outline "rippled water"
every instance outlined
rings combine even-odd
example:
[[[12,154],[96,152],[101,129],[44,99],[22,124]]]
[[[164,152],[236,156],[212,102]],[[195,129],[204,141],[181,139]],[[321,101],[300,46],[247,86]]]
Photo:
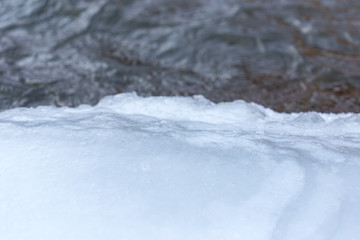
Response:
[[[360,112],[360,2],[355,0],[297,0],[134,0],[0,0],[0,110],[20,106],[35,106],[39,105],[74,106],[84,103],[95,104],[102,96],[123,92],[135,91],[142,95],[188,95],[201,94],[216,102],[243,99],[256,102],[279,111],[305,111],[310,110],[339,112],[346,111]]]

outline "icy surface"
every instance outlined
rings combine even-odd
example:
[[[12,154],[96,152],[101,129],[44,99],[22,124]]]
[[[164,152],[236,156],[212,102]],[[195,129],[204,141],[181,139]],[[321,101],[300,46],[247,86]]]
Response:
[[[159,97],[142,98],[132,94],[123,94],[112,97],[107,97],[94,107],[83,105],[75,109],[67,108],[40,107],[33,109],[19,108],[0,113],[0,236],[2,240],[42,239],[77,240],[84,239],[165,240],[231,240],[235,239],[266,240],[328,239],[355,240],[360,236],[359,220],[360,216],[360,115],[352,114],[337,115],[312,113],[292,114],[279,114],[260,106],[239,101],[228,103],[214,104],[203,98]]]

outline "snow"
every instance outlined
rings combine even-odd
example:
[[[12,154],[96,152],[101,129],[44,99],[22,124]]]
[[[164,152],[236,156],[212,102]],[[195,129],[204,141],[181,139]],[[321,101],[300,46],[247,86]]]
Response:
[[[337,114],[303,113],[281,114],[254,104],[239,101],[215,104],[201,97],[140,97],[135,94],[121,94],[105,98],[95,107],[83,105],[77,108],[56,108],[52,107],[18,108],[0,113],[0,236],[1,240],[43,239],[49,240],[58,239],[77,240],[81,239],[172,240],[231,240],[235,239],[268,240],[328,239],[345,240],[358,239],[360,211],[360,114]]]

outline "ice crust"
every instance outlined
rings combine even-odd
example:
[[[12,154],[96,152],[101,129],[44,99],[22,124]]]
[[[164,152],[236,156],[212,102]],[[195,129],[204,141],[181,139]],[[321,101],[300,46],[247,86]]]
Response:
[[[135,94],[122,94],[107,97],[94,107],[83,105],[77,108],[38,107],[33,109],[19,108],[0,113],[0,239],[5,240],[54,240],[106,239],[141,240],[222,240],[244,239],[255,240],[294,240],[307,239],[316,240],[327,239],[346,240],[357,239],[360,235],[359,221],[360,217],[360,114],[332,114],[308,113],[280,114],[260,106],[239,101],[215,104],[200,96],[192,97],[139,97]]]

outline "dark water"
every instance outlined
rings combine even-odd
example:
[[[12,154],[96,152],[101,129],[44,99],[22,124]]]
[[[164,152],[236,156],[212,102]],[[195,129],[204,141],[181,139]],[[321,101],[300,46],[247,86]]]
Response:
[[[201,94],[216,102],[243,99],[256,102],[279,111],[304,111],[313,110],[327,112],[360,112],[360,1],[355,0],[197,0],[38,0],[0,0],[0,110],[21,106],[55,105],[60,106],[76,106],[82,103],[94,104],[105,95],[134,91],[141,95],[188,95]]]

